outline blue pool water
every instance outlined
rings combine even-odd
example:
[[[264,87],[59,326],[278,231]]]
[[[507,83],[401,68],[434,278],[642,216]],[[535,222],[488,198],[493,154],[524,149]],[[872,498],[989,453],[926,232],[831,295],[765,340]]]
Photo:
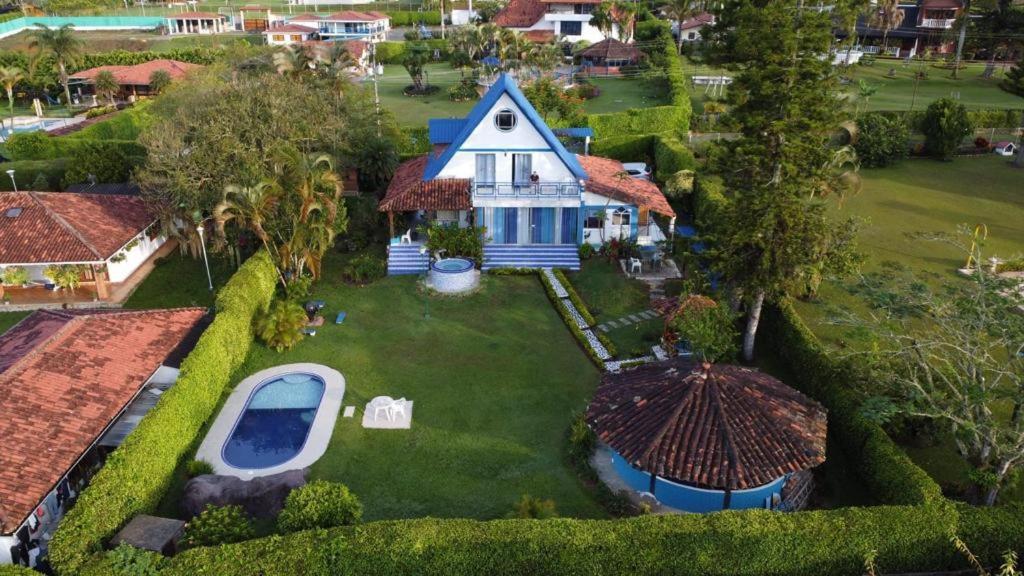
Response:
[[[447,258],[436,261],[433,264],[434,269],[443,272],[461,272],[469,270],[473,267],[473,263],[468,260],[460,258]]]
[[[231,466],[244,469],[259,469],[272,467],[288,461],[301,451],[306,441],[324,392],[325,384],[319,377],[301,372],[278,377],[261,384],[254,390],[232,432],[225,443],[222,453],[224,461]]]
[[[14,126],[13,133],[28,132],[42,130],[61,126],[67,123],[60,119],[53,119],[49,120],[45,119],[39,121],[26,124],[19,124]],[[5,139],[13,132],[9,123],[0,129],[0,133]]]

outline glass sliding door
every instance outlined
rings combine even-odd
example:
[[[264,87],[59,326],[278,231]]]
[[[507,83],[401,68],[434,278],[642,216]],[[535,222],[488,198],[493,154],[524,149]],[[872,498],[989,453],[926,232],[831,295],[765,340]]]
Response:
[[[532,155],[516,153],[512,155],[512,167],[513,181],[516,186],[529,186],[531,182],[532,168]]]
[[[493,208],[493,221],[494,229],[491,236],[494,243],[499,244],[518,244],[518,208]]]
[[[579,240],[578,220],[579,216],[579,208],[573,208],[563,207],[561,210],[561,219],[560,244],[578,244]]]
[[[496,159],[496,154],[476,154],[475,181],[478,191],[487,194],[491,194],[495,193],[496,173],[495,167]]]
[[[536,244],[550,244],[554,243],[555,208],[532,208],[530,214],[531,238],[531,243]]]

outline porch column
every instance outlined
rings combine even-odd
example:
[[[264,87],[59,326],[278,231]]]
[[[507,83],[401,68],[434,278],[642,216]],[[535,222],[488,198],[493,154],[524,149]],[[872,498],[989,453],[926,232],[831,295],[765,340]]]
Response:
[[[675,246],[674,242],[676,223],[676,216],[672,216],[670,220],[670,243],[669,248],[671,253],[674,253]]]
[[[390,238],[394,238],[395,234],[394,221],[394,213],[390,210],[387,214],[390,234]]]
[[[93,267],[95,281],[97,300],[105,301],[109,299],[109,293],[107,279],[106,268],[105,264]]]

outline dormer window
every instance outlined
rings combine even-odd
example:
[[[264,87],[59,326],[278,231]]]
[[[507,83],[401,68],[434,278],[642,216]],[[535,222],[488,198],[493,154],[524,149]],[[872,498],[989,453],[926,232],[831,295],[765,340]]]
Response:
[[[511,110],[506,108],[499,111],[497,113],[494,120],[496,128],[502,132],[510,132],[516,127],[517,121],[517,115]]]

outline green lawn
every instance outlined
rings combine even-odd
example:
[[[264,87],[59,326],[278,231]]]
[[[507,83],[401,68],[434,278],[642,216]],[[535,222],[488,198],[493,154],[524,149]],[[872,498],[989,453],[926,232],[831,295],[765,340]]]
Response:
[[[124,304],[125,308],[141,309],[197,306],[208,307],[213,305],[213,295],[208,289],[208,284],[202,259],[194,259],[188,256],[182,256],[175,250],[160,262]],[[223,285],[235,270],[226,260],[212,255],[209,262],[215,290]]]
[[[377,81],[382,107],[392,113],[400,126],[426,127],[428,118],[465,117],[477,101],[453,102],[449,99],[448,88],[458,83],[461,77],[459,70],[452,68],[449,64],[443,62],[430,64],[425,67],[427,81],[441,89],[433,95],[412,97],[404,95],[403,89],[411,83],[411,79],[402,65],[384,65],[384,75]],[[369,91],[373,89],[372,83],[368,82],[364,84]]]
[[[609,262],[606,258],[596,256],[583,262],[581,271],[567,274],[568,279],[584,301],[598,322],[613,320],[628,314],[639,312],[649,308],[648,286],[640,281],[628,278],[622,273],[618,263]]]
[[[665,105],[669,103],[667,91],[663,82],[646,81],[635,78],[593,78],[589,81],[600,89],[600,96],[584,101],[584,109],[588,114],[613,113],[635,108],[644,108]]]
[[[2,334],[17,323],[23,318],[28,315],[29,312],[2,312],[0,315],[0,334]]]
[[[602,517],[606,514],[588,495],[565,460],[565,434],[574,414],[585,408],[599,376],[553,308],[536,277],[485,277],[481,291],[461,299],[429,298],[419,292],[414,277],[390,277],[360,288],[339,281],[339,262],[334,257],[326,266],[326,278],[318,285],[314,295],[327,301],[326,314],[331,319],[340,309],[349,312],[345,325],[328,324],[288,353],[279,354],[257,345],[236,377],[240,379],[266,367],[295,362],[318,362],[338,369],[346,378],[345,404],[358,406],[356,419],[339,418],[327,454],[313,466],[312,476],[346,483],[362,500],[368,520],[430,516],[488,518],[503,517],[524,493],[554,500],[562,516]],[[378,394],[415,401],[412,430],[372,430],[361,428],[362,407]]]
[[[218,47],[233,41],[243,39],[253,44],[263,44],[264,36],[256,34],[230,33],[223,34],[166,36],[155,31],[137,30],[110,30],[106,31],[76,31],[75,36],[83,41],[83,50],[87,53],[96,53],[117,50],[166,52],[175,49],[197,47]],[[27,31],[0,40],[0,50],[27,51],[32,38]],[[147,15],[151,15],[148,8]]]

